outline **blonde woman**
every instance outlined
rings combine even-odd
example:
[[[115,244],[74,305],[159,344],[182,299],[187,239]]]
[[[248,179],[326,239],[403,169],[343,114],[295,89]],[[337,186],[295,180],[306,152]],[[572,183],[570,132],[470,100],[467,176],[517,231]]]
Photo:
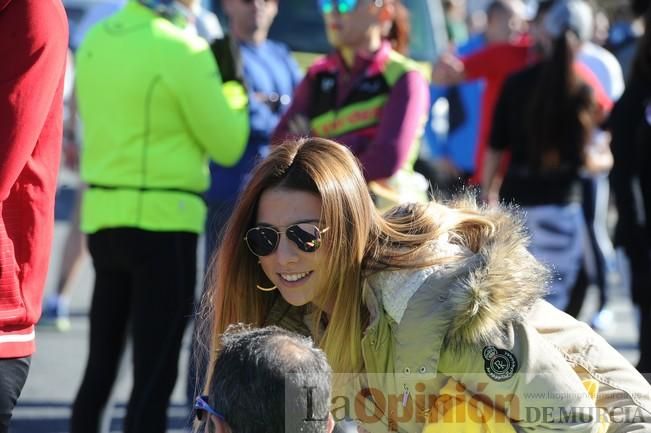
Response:
[[[335,393],[332,402],[335,419],[354,418],[368,431],[434,431],[452,418],[437,416],[463,395],[480,411],[482,424],[498,423],[504,431],[557,431],[590,432],[608,428],[619,431],[651,428],[651,388],[630,364],[593,331],[540,299],[546,288],[547,271],[528,252],[520,221],[504,210],[477,208],[470,199],[451,207],[438,204],[402,206],[380,215],[373,205],[357,162],[349,150],[327,139],[313,138],[287,142],[273,150],[253,173],[228,224],[223,242],[213,264],[216,277],[204,301],[205,317],[211,321],[209,341],[215,354],[219,337],[230,324],[276,325],[311,336],[324,349],[334,372],[355,379],[356,395]],[[613,421],[615,412],[624,414]],[[215,371],[208,372],[208,384]]]

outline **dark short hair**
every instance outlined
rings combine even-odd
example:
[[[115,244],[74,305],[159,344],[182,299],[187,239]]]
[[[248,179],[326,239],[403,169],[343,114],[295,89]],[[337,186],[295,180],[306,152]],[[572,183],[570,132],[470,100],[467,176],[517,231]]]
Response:
[[[315,347],[311,339],[274,326],[256,329],[243,325],[230,325],[223,335],[210,387],[209,402],[215,409],[223,414],[227,423],[234,433],[326,433],[331,393],[331,370],[324,352]]]
[[[496,14],[500,14],[510,12],[511,8],[507,1],[508,0],[492,0],[486,8],[486,16],[489,20],[493,18]]]

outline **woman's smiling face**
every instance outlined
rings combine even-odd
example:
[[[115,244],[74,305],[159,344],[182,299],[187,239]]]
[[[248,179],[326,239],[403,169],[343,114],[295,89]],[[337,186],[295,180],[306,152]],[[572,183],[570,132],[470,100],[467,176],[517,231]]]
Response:
[[[313,252],[306,252],[300,249],[297,244],[288,238],[286,232],[287,227],[299,223],[310,223],[324,230],[325,228],[320,225],[322,206],[321,198],[317,195],[309,192],[279,188],[271,188],[262,194],[259,201],[256,221],[256,225],[268,225],[273,227],[281,233],[277,248],[271,254],[259,258],[261,267],[269,279],[278,289],[285,300],[290,304],[296,306],[301,306],[312,302],[325,280],[325,258],[326,253],[325,248],[320,248]]]

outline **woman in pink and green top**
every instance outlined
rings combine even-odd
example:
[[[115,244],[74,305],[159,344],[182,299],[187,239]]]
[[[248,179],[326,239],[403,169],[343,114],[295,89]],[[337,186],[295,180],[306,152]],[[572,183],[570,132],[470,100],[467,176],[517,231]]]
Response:
[[[412,173],[429,105],[429,90],[427,81],[416,63],[400,53],[406,51],[409,29],[404,7],[398,0],[319,0],[319,6],[324,16],[327,36],[335,50],[310,66],[305,77],[296,90],[292,104],[278,125],[272,144],[290,136],[311,135],[335,139],[348,147],[361,162],[367,182],[380,181],[398,192]]]

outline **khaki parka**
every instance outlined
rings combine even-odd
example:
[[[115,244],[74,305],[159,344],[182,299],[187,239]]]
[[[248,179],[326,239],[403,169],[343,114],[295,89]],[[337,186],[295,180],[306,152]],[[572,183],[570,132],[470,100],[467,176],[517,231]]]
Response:
[[[588,326],[543,301],[548,273],[526,250],[527,242],[518,221],[506,212],[494,212],[495,235],[476,254],[447,238],[434,241],[429,252],[442,258],[456,257],[453,263],[425,268],[381,271],[365,279],[363,290],[371,319],[362,339],[363,373],[350,375],[345,381],[348,385],[345,398],[336,386],[332,401],[334,418],[352,417],[370,432],[404,431],[420,432],[428,421],[447,422],[452,420],[432,416],[433,403],[450,378],[463,385],[467,392],[485,405],[483,412],[511,423],[516,431],[555,432],[598,432],[605,424],[608,432],[651,432],[651,387],[629,362]],[[302,308],[289,307],[279,296],[266,322],[309,335],[310,323]],[[585,389],[586,379],[598,386],[595,401]]]

